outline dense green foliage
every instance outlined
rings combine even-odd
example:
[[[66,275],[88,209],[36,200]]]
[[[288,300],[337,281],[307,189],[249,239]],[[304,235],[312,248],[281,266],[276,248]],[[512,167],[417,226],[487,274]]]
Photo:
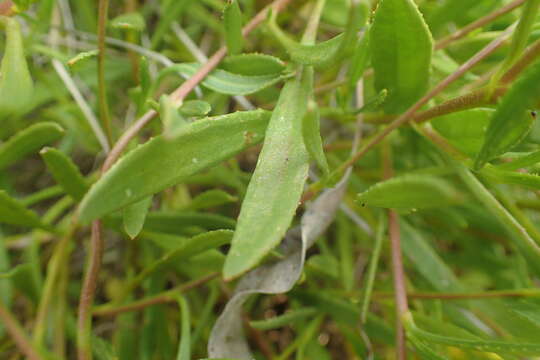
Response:
[[[316,359],[537,359],[540,355],[540,129],[535,111],[540,105],[540,0],[173,0],[137,1],[1,0],[0,15],[0,359],[63,360]]]

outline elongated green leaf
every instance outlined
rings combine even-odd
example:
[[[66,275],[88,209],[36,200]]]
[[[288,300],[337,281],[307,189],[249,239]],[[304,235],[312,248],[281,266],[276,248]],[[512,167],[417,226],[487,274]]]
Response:
[[[0,223],[35,228],[40,228],[48,230],[51,230],[51,227],[41,222],[40,217],[32,211],[26,208],[17,200],[12,198],[4,191],[0,189]]]
[[[177,355],[176,360],[191,360],[191,334],[190,313],[190,309],[185,297],[179,295],[178,301],[180,306],[181,312],[181,335],[179,343],[179,347]]]
[[[306,317],[310,317],[318,313],[315,308],[307,307],[296,310],[294,310],[282,315],[273,317],[268,319],[256,321],[251,321],[250,324],[253,327],[259,330],[269,330],[278,328],[288,326],[296,321],[302,320]]]
[[[228,0],[223,12],[223,16],[225,37],[227,48],[229,54],[234,55],[238,54],[242,52],[243,44],[244,40],[242,34],[242,14],[237,0]]]
[[[0,118],[25,111],[32,101],[33,87],[33,82],[29,71],[24,52],[22,35],[19,22],[14,18],[0,16],[0,23],[4,26],[6,33],[6,45],[0,68]]]
[[[278,74],[284,72],[286,68],[284,62],[278,58],[270,55],[255,53],[251,53],[247,54],[244,54],[229,56],[223,61],[222,65],[223,69],[232,73],[248,76],[260,76]]]
[[[208,208],[217,206],[229,203],[236,202],[238,198],[218,189],[213,189],[207,191],[200,194],[191,201],[187,208],[193,210]]]
[[[70,158],[60,151],[54,148],[45,147],[40,153],[46,164],[49,170],[58,184],[60,184],[67,194],[68,194],[75,200],[81,200],[88,189],[87,183],[77,167]]]
[[[489,179],[495,182],[500,183],[517,185],[527,187],[536,190],[540,190],[540,176],[534,174],[524,173],[512,171],[501,170],[491,166],[485,166],[480,172],[480,174],[485,176]]]
[[[45,145],[49,144],[57,140],[63,136],[64,131],[60,126],[55,123],[49,122],[43,122],[31,126],[19,132],[4,143],[0,145],[0,170],[5,168],[13,164],[27,155],[32,153],[40,149]]]
[[[320,115],[318,109],[315,104],[315,108],[307,113],[303,120],[302,129],[305,145],[310,155],[315,161],[325,177],[330,172],[327,160],[324,151],[320,131]]]
[[[352,56],[351,63],[350,67],[348,71],[348,85],[351,90],[356,86],[357,81],[361,78],[367,67],[371,56],[370,38],[369,34],[370,28],[368,28],[365,32],[362,38],[357,45]]]
[[[510,353],[525,355],[540,355],[540,343],[520,343],[505,341],[481,340],[473,340],[465,338],[459,338],[432,333],[419,328],[415,325],[410,314],[405,317],[405,327],[417,338],[423,341],[440,344],[481,351],[500,353]]]
[[[375,78],[375,86],[378,91],[386,89],[390,92],[384,106],[385,111],[389,113],[399,113],[405,110],[423,95],[427,88],[429,77],[432,52],[432,37],[424,20],[413,0],[381,0],[377,9],[373,24],[370,30],[372,62]]]
[[[248,112],[240,112],[197,121],[182,128],[173,139],[167,140],[160,135],[127,154],[96,183],[92,187],[83,200],[80,209],[80,221],[87,222],[93,220],[180,182],[192,175],[238,153],[262,140],[270,114],[262,109]]]
[[[132,12],[130,13],[126,13],[118,16],[111,20],[109,24],[112,28],[139,31],[139,32],[144,30],[146,26],[145,21],[143,17],[140,13],[136,12]]]
[[[479,108],[459,112],[436,118],[431,122],[433,127],[442,135],[454,146],[459,150],[470,156],[475,156],[480,150],[484,142],[484,136],[494,110]]]
[[[271,118],[266,134],[266,138],[256,167],[243,202],[232,244],[225,263],[223,272],[226,280],[238,276],[252,268],[279,243],[291,222],[296,210],[307,176],[309,155],[304,144],[302,133],[302,120],[307,110],[307,103],[312,92],[313,70],[309,68],[302,72],[302,76],[287,82],[281,93]]]
[[[175,135],[180,129],[188,124],[186,120],[180,114],[177,107],[174,104],[171,98],[167,95],[162,95],[160,99],[160,104],[159,108],[160,116],[163,126],[163,136],[168,139],[174,138]]]
[[[529,112],[536,104],[540,96],[540,61],[538,61],[519,78],[512,86],[509,91],[505,94],[492,118],[486,133],[485,142],[475,161],[475,168],[480,169],[485,163],[507,151],[522,139],[530,129],[534,118]],[[520,130],[516,137],[516,128]]]
[[[402,176],[395,177],[389,180],[380,182],[371,187],[366,191],[358,195],[357,201],[364,205],[400,209],[417,209],[446,206],[458,202],[460,198],[455,189],[447,182],[437,177],[426,175],[407,174]]]
[[[126,206],[123,210],[123,221],[124,229],[131,239],[133,239],[138,236],[144,225],[145,220],[149,209],[152,202],[152,196],[149,196],[137,202]]]
[[[247,76],[231,73],[222,69],[217,69],[212,72],[202,81],[202,85],[209,89],[223,94],[232,95],[247,95],[262,90],[275,84],[290,76],[290,74],[284,73],[267,75],[253,76]],[[183,63],[173,65],[161,71],[156,82],[157,83],[167,75],[173,73],[180,73],[186,76],[193,76],[201,66],[195,63]]]
[[[299,64],[320,67],[329,66],[353,48],[356,41],[356,35],[361,26],[363,26],[366,19],[364,15],[364,10],[366,10],[365,4],[358,2],[352,2],[353,6],[350,10],[347,25],[344,32],[329,40],[314,44],[302,44],[292,39],[277,25],[275,13],[271,15],[268,24],[270,30],[272,34],[280,44],[284,47],[291,57],[291,60]]]

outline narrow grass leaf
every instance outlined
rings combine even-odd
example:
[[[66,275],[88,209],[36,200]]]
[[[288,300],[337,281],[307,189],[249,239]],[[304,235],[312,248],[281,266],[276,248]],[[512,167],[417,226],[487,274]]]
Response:
[[[238,0],[227,0],[227,3],[224,8],[223,12],[223,16],[225,39],[227,47],[228,53],[232,55],[236,55],[242,52],[243,44],[244,41],[242,33],[242,13],[239,6]]]
[[[433,44],[431,34],[422,16],[413,0],[382,0],[377,8],[372,26],[370,30],[370,35],[372,62],[375,78],[375,86],[377,90],[388,89],[389,93],[383,109],[388,113],[399,113],[404,111],[423,95],[427,89],[429,79]]]
[[[222,190],[217,189],[213,189],[204,192],[196,196],[185,208],[192,210],[204,209],[218,206],[238,201],[238,198]]]
[[[312,93],[313,69],[305,69],[301,75],[287,83],[281,93],[269,123],[264,144],[242,205],[234,238],[223,271],[226,280],[239,276],[252,268],[279,243],[294,217],[307,177],[309,165],[309,156],[305,146],[302,134],[302,122],[307,110],[307,103]]]
[[[60,151],[54,148],[47,147],[40,151],[40,154],[56,182],[63,188],[65,192],[75,200],[80,201],[88,189],[88,184],[73,161],[66,155]]]
[[[538,61],[533,65],[520,76],[504,96],[492,118],[486,133],[485,142],[475,161],[475,168],[480,169],[489,161],[509,150],[524,138],[530,129],[535,118],[529,112],[537,103],[540,96],[540,61]],[[516,137],[515,129],[520,129]]]
[[[188,117],[199,117],[208,115],[212,109],[211,105],[208,102],[200,100],[189,100],[182,103],[182,106],[178,110],[181,115]]]
[[[28,155],[37,151],[45,145],[49,144],[59,139],[64,135],[64,131],[58,124],[50,122],[44,122],[32,125],[14,135],[5,142],[0,145],[0,170],[4,169]]]
[[[180,307],[181,313],[181,329],[178,353],[177,354],[176,360],[191,360],[191,334],[190,313],[190,309],[186,299],[184,296],[178,296],[178,302]]]
[[[168,140],[161,136],[156,137],[126,155],[98,181],[93,185],[83,200],[80,207],[80,220],[86,223],[181,182],[190,176],[233,156],[262,140],[270,114],[262,109],[248,112],[239,112],[211,118],[203,119],[185,126],[173,139]]]
[[[149,196],[135,203],[131,204],[127,206],[123,209],[123,224],[125,232],[133,239],[138,236],[140,232],[143,228],[146,217],[152,202],[152,196]]]

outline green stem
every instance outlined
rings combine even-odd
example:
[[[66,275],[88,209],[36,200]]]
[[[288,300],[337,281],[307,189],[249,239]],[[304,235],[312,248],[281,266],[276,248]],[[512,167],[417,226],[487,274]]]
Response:
[[[326,0],[317,0],[317,1],[311,14],[310,18],[303,36],[301,42],[305,45],[311,45],[315,44],[317,31],[319,26],[320,18],[326,2]]]

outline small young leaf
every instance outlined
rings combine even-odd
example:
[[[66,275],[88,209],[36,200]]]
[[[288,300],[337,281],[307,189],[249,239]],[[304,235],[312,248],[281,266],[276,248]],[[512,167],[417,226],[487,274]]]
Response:
[[[245,76],[232,73],[221,69],[217,69],[212,72],[200,83],[207,88],[216,92],[229,95],[246,95],[257,92],[269,87],[290,76],[291,75],[285,73],[256,76]],[[161,71],[158,76],[155,87],[162,79],[169,74],[174,73],[180,73],[186,76],[192,76],[200,69],[200,64],[190,63],[182,63],[173,65]]]
[[[307,103],[312,93],[313,69],[308,67],[295,79],[289,80],[281,92],[278,102],[272,114],[258,162],[248,187],[238,218],[238,223],[230,249],[225,262],[223,273],[226,280],[239,276],[252,268],[279,243],[291,222],[296,210],[307,176],[309,156],[305,147],[302,134],[302,122],[307,110]]]
[[[399,113],[405,110],[423,95],[428,85],[433,44],[430,32],[422,16],[413,0],[381,0],[377,9],[372,26],[370,30],[372,62],[375,78],[375,86],[377,90],[388,89],[389,93],[383,109],[388,113]]]
[[[112,28],[130,30],[138,31],[139,32],[144,30],[146,26],[145,21],[143,17],[140,13],[136,12],[126,13],[118,16],[111,20],[109,24]]]
[[[202,193],[193,199],[187,207],[188,209],[193,210],[203,209],[217,206],[229,203],[235,202],[239,199],[221,190],[217,189],[213,189]]]
[[[99,50],[95,49],[93,50],[87,51],[79,53],[74,57],[67,61],[67,65],[70,67],[73,67],[87,60],[97,56],[99,52]]]
[[[52,227],[42,222],[37,214],[26,208],[17,200],[12,198],[4,191],[0,189],[0,223],[35,228],[40,228],[51,231]]]
[[[210,104],[208,102],[200,100],[189,100],[184,102],[178,110],[181,115],[188,117],[199,117],[208,115],[212,109]]]
[[[188,123],[179,112],[177,107],[168,95],[162,95],[160,99],[159,110],[160,116],[163,126],[163,136],[167,139],[174,137],[176,133],[182,129],[182,127],[186,126]]]
[[[15,18],[11,18],[0,16],[0,24],[4,25],[6,33],[6,44],[0,68],[0,117],[3,117],[24,112],[32,101],[33,90],[34,86],[25,57],[21,30],[19,22]]]
[[[403,209],[407,210],[446,206],[458,202],[459,198],[458,194],[449,183],[437,177],[426,175],[407,174],[377,183],[364,192],[358,195],[357,201],[364,205],[388,208]]]
[[[362,38],[356,46],[353,54],[351,59],[351,63],[350,67],[348,71],[348,86],[351,91],[355,87],[357,82],[361,78],[365,71],[371,58],[370,37],[369,33],[370,29],[369,27],[365,32]]]
[[[540,95],[540,61],[538,61],[523,73],[503,97],[492,118],[486,133],[485,142],[475,161],[475,168],[479,169],[484,166],[487,162],[509,150],[520,141],[521,141],[531,128],[534,118],[529,112],[536,104]],[[516,129],[520,131],[516,133]]]
[[[59,139],[64,135],[64,131],[58,124],[50,122],[44,122],[32,125],[16,134],[4,143],[0,144],[0,170],[4,169],[9,166],[28,155],[40,149],[45,145],[49,144]]]
[[[330,172],[327,160],[324,151],[320,131],[320,115],[317,107],[314,104],[314,109],[308,111],[303,120],[302,125],[302,131],[305,145],[310,155],[315,161],[325,177]]]
[[[237,0],[227,0],[223,13],[224,28],[225,36],[226,43],[229,54],[234,55],[238,54],[242,52],[243,44],[244,40],[242,34],[242,14]]]
[[[168,140],[161,136],[156,137],[126,155],[98,181],[94,184],[83,200],[80,207],[80,220],[86,223],[180,182],[198,172],[232,156],[262,141],[270,113],[262,110],[246,112],[239,112],[217,117],[199,120],[183,127],[173,139]]]
[[[222,65],[223,69],[232,73],[248,76],[263,76],[267,75],[280,74],[284,72],[286,68],[285,63],[280,59],[270,55],[255,53],[250,53],[248,54],[244,54],[229,56],[223,61]]]
[[[57,183],[61,185],[65,192],[70,195],[75,201],[80,201],[88,189],[88,186],[85,179],[82,175],[77,167],[70,158],[60,151],[54,148],[47,147],[40,151],[40,154]]]
[[[132,239],[136,238],[139,234],[143,227],[146,219],[147,214],[152,202],[152,196],[149,196],[135,203],[131,204],[127,206],[123,209],[123,223],[124,229],[127,234]]]

